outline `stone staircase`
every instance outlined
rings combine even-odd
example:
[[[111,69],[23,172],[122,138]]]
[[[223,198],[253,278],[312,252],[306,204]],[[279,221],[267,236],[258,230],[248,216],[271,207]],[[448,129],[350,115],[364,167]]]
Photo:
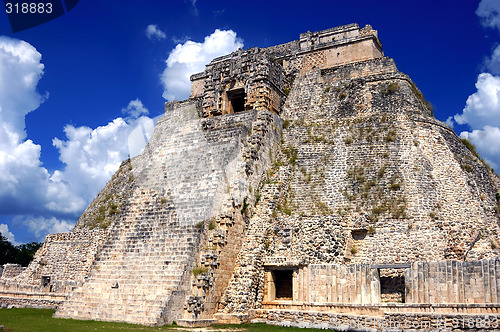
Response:
[[[114,226],[109,239],[101,251],[87,282],[81,287],[70,293],[67,300],[56,313],[55,317],[120,321],[156,325],[175,319],[176,313],[168,304],[177,299],[182,301],[187,290],[185,281],[190,279],[192,257],[196,251],[201,232],[194,226],[180,225],[175,219],[175,212],[171,198],[168,203],[163,200],[150,204],[148,211],[140,211],[145,199],[154,195],[152,190],[147,191],[142,189],[131,202],[130,210],[138,209],[141,213],[141,217],[137,217],[134,212],[129,212],[124,221]]]
[[[55,317],[129,322],[150,325],[159,325],[181,318],[191,285],[192,270],[196,263],[203,229],[202,224],[219,211],[225,196],[224,191],[228,184],[228,165],[235,157],[240,148],[239,136],[242,127],[234,124],[235,120],[206,129],[203,120],[188,116],[192,109],[187,108],[168,113],[158,123],[148,145],[142,155],[131,160],[135,184],[122,219],[111,226],[110,235],[96,259],[92,271],[83,286],[70,293],[66,302],[57,310]],[[244,119],[252,114],[244,114]]]

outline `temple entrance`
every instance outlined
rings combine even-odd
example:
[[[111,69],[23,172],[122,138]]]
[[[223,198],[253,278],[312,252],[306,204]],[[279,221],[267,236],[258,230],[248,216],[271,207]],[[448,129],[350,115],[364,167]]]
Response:
[[[273,274],[276,292],[275,293],[275,300],[292,300],[293,294],[293,270],[274,270]]]
[[[275,269],[269,270],[266,272],[267,286],[267,292],[266,301],[284,300],[289,301],[293,301],[293,269],[285,269],[277,268]]]
[[[379,269],[380,283],[381,302],[392,303],[405,303],[405,280],[404,269]]]
[[[246,94],[244,90],[245,89],[238,89],[236,90],[228,91],[227,94],[229,105],[228,114],[242,112],[245,110],[245,104]]]

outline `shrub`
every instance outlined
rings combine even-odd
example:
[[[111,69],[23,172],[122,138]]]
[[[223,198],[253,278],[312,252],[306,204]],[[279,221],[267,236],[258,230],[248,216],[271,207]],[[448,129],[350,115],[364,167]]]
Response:
[[[401,188],[401,184],[399,183],[393,183],[390,185],[390,189],[393,190],[399,190]]]
[[[473,143],[471,143],[468,139],[464,138],[460,138],[460,140],[467,148],[472,154],[478,158],[479,158],[479,154],[477,153],[476,148]]]
[[[393,82],[391,83],[383,89],[382,90],[382,94],[384,97],[390,95],[394,94],[399,88],[399,85],[395,82]]]
[[[283,129],[286,129],[290,127],[290,121],[289,119],[285,119],[283,122]]]
[[[216,225],[214,221],[212,220],[211,220],[208,227],[209,230],[212,230],[216,228]]]
[[[199,275],[204,274],[209,270],[205,267],[196,267],[194,268],[193,268],[192,272],[194,276],[198,276]]]
[[[424,105],[433,115],[433,107],[431,103],[425,99],[422,93],[416,86],[412,81],[411,86],[412,91],[419,101],[424,104]]]
[[[394,142],[396,139],[396,132],[394,130],[390,130],[387,134],[385,138],[386,141],[389,142]]]

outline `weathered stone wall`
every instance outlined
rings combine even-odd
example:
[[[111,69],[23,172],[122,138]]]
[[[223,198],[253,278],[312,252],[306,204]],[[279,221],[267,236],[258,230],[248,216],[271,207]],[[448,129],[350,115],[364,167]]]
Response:
[[[97,196],[86,209],[80,217],[75,225],[74,230],[94,229],[95,228],[105,229],[122,218],[124,216],[134,184],[134,178],[131,171],[132,167],[130,159],[123,161],[118,170]]]
[[[110,234],[97,259],[88,280],[71,294],[68,299],[56,312],[56,316],[81,319],[96,318],[105,320],[124,321],[153,325],[162,324],[183,318],[202,317],[217,310],[217,302],[230,276],[235,256],[239,250],[245,223],[244,217],[248,202],[252,200],[251,184],[259,184],[269,158],[269,147],[280,138],[275,132],[280,124],[278,116],[264,111],[250,111],[214,118],[200,119],[196,103],[169,104],[164,118],[160,119],[144,153],[130,161],[134,184],[122,219],[107,228]]]
[[[380,282],[377,271],[366,265],[356,265],[352,264],[348,265],[326,265],[312,264],[301,270],[298,276],[299,296],[299,301],[325,303],[380,303]]]
[[[273,152],[274,164],[267,172],[267,179],[259,186],[260,199],[251,218],[245,242],[238,258],[234,274],[221,304],[221,313],[242,313],[251,308],[259,307],[265,292],[265,262],[279,260],[286,267],[331,263],[409,263],[420,260],[437,261],[448,259],[483,259],[497,256],[498,219],[495,213],[495,188],[490,182],[487,168],[466,148],[449,128],[433,118],[428,104],[410,79],[398,71],[392,59],[378,58],[330,68],[314,69],[296,76],[281,115],[285,120],[282,140],[278,149]]]
[[[18,264],[14,264],[8,263],[3,265],[3,270],[0,279],[0,281],[15,277],[21,274],[25,269],[25,268]]]
[[[203,95],[203,116],[208,117],[218,115],[234,113],[231,106],[228,93],[239,90],[245,93],[244,110],[268,110],[277,113],[281,106],[281,100],[284,93],[284,83],[283,70],[281,64],[273,60],[269,54],[256,47],[245,51],[239,50],[229,55],[215,59],[207,66],[204,72],[192,76],[192,97]],[[203,93],[201,93],[201,83],[203,79]]]
[[[500,303],[500,262],[497,258],[496,260],[487,260],[466,262],[458,261],[426,262],[413,263],[411,267],[406,273],[407,294],[405,299],[409,303]]]
[[[18,291],[35,290],[38,292],[47,292],[66,293],[72,290],[73,288],[82,283],[89,274],[97,254],[107,235],[106,231],[102,230],[89,230],[85,231],[77,231],[69,233],[61,233],[48,235],[43,245],[36,253],[33,260],[27,268],[18,267],[15,274],[7,273],[10,269],[6,269],[0,280],[0,290],[7,291]],[[45,278],[45,286],[42,279]]]
[[[500,327],[500,316],[498,306],[478,308],[464,306],[450,305],[447,309],[436,306],[429,306],[426,311],[420,312],[423,307],[416,306],[408,309],[410,311],[382,313],[376,305],[366,309],[360,305],[352,305],[354,306],[335,307],[333,311],[328,312],[319,308],[309,308],[309,310],[289,310],[285,309],[257,310],[252,311],[252,322],[259,323],[264,323],[281,326],[292,326],[306,328],[331,329],[345,331],[349,330],[356,331],[407,331],[487,331],[497,331]],[[400,307],[388,307],[392,310],[398,311]],[[478,309],[489,313],[474,313]],[[444,313],[439,311],[445,309]]]
[[[271,164],[270,152],[275,148],[279,141],[279,131],[281,127],[281,120],[275,114],[264,111],[251,111],[245,115],[250,126],[243,150],[243,163],[238,178],[247,180],[247,185],[232,184],[227,187],[227,193],[230,200],[222,214],[209,222],[204,240],[202,240],[198,273],[193,276],[193,286],[192,295],[188,300],[187,312],[184,317],[188,319],[203,319],[212,318],[213,314],[219,309],[219,303],[233,273],[237,256],[244,240],[245,229],[248,224],[248,216],[252,214],[256,192],[252,189],[257,187],[265,175],[265,171]],[[212,128],[223,125],[227,125],[227,119],[233,118],[240,120],[244,114],[235,114],[230,117],[216,118],[210,118],[206,120]],[[233,206],[231,195],[242,189],[245,194],[242,205]],[[248,119],[248,115],[252,115],[252,119]]]
[[[64,301],[65,297],[58,294],[36,293],[32,292],[20,293],[6,293],[0,290],[0,308],[36,308],[55,309]]]

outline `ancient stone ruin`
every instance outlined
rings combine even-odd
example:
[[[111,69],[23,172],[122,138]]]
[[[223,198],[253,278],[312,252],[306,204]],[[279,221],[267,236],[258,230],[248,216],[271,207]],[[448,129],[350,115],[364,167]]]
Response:
[[[457,325],[456,329],[468,329],[488,321],[491,329],[500,317],[499,205],[500,179],[444,124],[433,117],[431,106],[408,76],[398,71],[393,59],[384,56],[376,30],[354,24],[301,35],[299,40],[268,48],[240,50],[212,61],[203,72],[192,76],[192,94],[188,100],[168,103],[143,154],[125,162],[86,210],[71,233],[49,235],[33,261],[26,269],[6,264],[0,279],[0,303],[4,306],[30,306],[58,308],[54,317],[128,322],[149,325],[160,325],[174,322],[188,326],[252,321],[309,327],[352,326],[353,322],[375,329],[391,324],[418,329]]]

